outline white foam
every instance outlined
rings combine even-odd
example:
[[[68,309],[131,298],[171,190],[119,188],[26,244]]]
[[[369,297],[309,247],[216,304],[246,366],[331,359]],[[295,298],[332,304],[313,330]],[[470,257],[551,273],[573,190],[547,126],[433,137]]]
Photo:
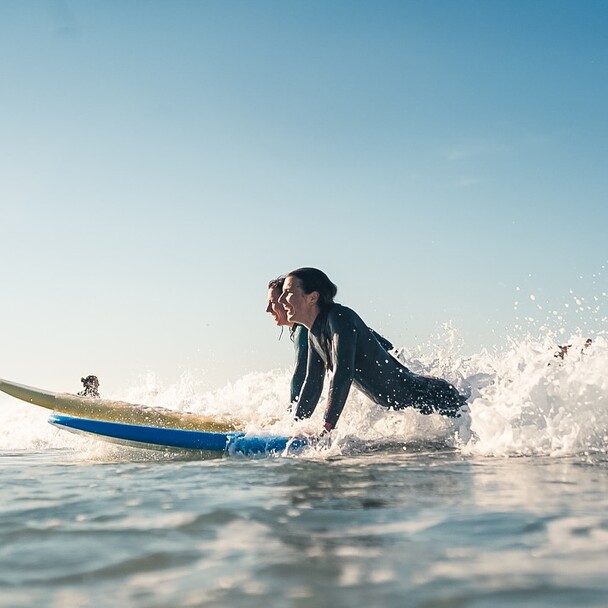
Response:
[[[339,424],[330,441],[322,442],[317,452],[321,458],[382,445],[402,445],[404,449],[418,443],[454,445],[467,454],[508,456],[515,455],[537,455],[558,456],[608,451],[608,341],[604,335],[597,335],[589,348],[584,348],[585,335],[572,335],[566,343],[572,345],[564,361],[555,357],[557,339],[548,333],[541,339],[528,338],[510,342],[502,349],[492,352],[482,351],[471,356],[463,356],[452,329],[448,328],[442,342],[412,351],[399,348],[399,356],[412,371],[445,378],[470,395],[470,415],[454,420],[437,416],[423,416],[412,410],[390,412],[372,403],[356,390],[352,390]],[[325,395],[311,420],[295,423],[287,411],[290,369],[247,374],[237,381],[214,391],[202,391],[195,376],[185,373],[176,384],[165,384],[155,374],[149,374],[123,393],[105,396],[148,405],[243,419],[251,433],[266,429],[279,434],[314,434],[320,429]],[[47,424],[48,411],[1,394],[0,403],[3,414],[3,432],[0,438],[1,450],[69,448],[93,455],[110,454],[122,449],[69,434]]]
[[[573,345],[563,360],[555,357],[556,343],[552,336],[548,336],[542,341],[527,339],[517,343],[499,354],[481,356],[471,360],[470,367],[485,375],[483,387],[477,389],[471,403],[472,429],[477,437],[466,446],[466,450],[474,453],[503,455],[534,454],[556,456],[608,451],[608,342],[604,336],[598,336],[589,348],[584,348],[585,336],[571,336],[567,343]]]

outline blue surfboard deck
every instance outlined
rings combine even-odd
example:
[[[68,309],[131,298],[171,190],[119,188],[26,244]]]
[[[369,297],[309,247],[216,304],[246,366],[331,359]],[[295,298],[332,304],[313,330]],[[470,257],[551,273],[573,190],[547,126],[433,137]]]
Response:
[[[287,453],[295,453],[302,450],[307,444],[306,439],[267,435],[250,436],[243,432],[215,432],[186,430],[113,422],[54,413],[49,417],[49,423],[62,429],[81,434],[90,435],[102,440],[145,449],[170,450],[198,450],[205,456],[240,455],[252,456],[257,455],[273,455]]]

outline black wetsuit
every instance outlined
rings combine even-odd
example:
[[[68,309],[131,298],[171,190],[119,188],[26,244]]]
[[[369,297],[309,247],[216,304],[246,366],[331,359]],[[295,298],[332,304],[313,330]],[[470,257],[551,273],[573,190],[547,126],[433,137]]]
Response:
[[[298,401],[300,393],[306,377],[309,345],[308,342],[308,332],[307,328],[299,324],[294,324],[290,331],[290,337],[294,344],[295,354],[295,366],[290,385],[290,404],[292,405]],[[388,351],[394,348],[391,342],[370,328],[371,332],[376,338],[383,348]]]
[[[295,367],[290,385],[290,403],[292,404],[297,401],[306,376],[306,372],[308,355],[308,330],[303,325],[295,324],[290,331],[290,337],[294,344],[295,354]]]
[[[345,404],[352,383],[372,400],[382,406],[395,410],[414,407],[424,414],[438,413],[452,417],[456,417],[467,399],[445,380],[417,375],[411,372],[387,352],[374,334],[353,310],[338,304],[333,304],[320,312],[309,333],[309,352],[306,377],[298,402],[296,418],[306,418],[312,416],[321,395],[326,368],[332,372],[324,423],[331,428],[335,426]]]

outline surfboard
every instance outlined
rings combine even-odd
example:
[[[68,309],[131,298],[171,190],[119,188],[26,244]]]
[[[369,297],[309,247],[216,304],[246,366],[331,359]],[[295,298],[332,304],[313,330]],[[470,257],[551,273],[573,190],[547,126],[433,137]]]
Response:
[[[198,451],[202,457],[214,457],[226,455],[268,455],[294,453],[302,450],[308,444],[304,438],[292,438],[270,435],[251,436],[243,432],[216,432],[170,428],[99,420],[54,413],[49,417],[49,422],[58,428],[112,442],[139,448],[162,450],[181,450]]]
[[[64,414],[87,419],[180,430],[225,433],[243,430],[245,425],[241,421],[229,419],[218,419],[193,413],[135,404],[120,401],[89,397],[66,393],[58,393],[15,383],[7,380],[0,379],[0,390],[19,399]]]

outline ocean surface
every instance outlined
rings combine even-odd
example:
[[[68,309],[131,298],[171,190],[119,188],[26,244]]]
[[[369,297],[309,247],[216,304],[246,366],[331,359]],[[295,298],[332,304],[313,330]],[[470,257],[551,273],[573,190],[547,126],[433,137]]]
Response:
[[[455,421],[413,412],[386,412],[353,390],[334,436],[301,454],[200,460],[194,455],[149,451],[119,446],[71,434],[46,424],[49,412],[1,394],[3,429],[0,435],[0,607],[196,607],[201,606],[354,607],[606,607],[608,595],[608,339],[599,334],[587,348],[584,335],[561,341],[572,345],[564,359],[555,358],[555,338],[514,341],[500,350],[463,357],[449,346],[427,352],[400,350],[399,355],[413,371],[443,376],[469,394],[470,413]],[[281,434],[310,433],[320,427],[320,410],[311,421],[294,424],[285,413],[290,370],[253,373],[214,392],[200,392],[196,379],[185,374],[176,385],[165,385],[152,374],[120,395],[102,395],[132,402],[244,419],[250,432],[268,428]],[[33,379],[11,379],[35,386]],[[42,387],[62,391],[73,387]]]

